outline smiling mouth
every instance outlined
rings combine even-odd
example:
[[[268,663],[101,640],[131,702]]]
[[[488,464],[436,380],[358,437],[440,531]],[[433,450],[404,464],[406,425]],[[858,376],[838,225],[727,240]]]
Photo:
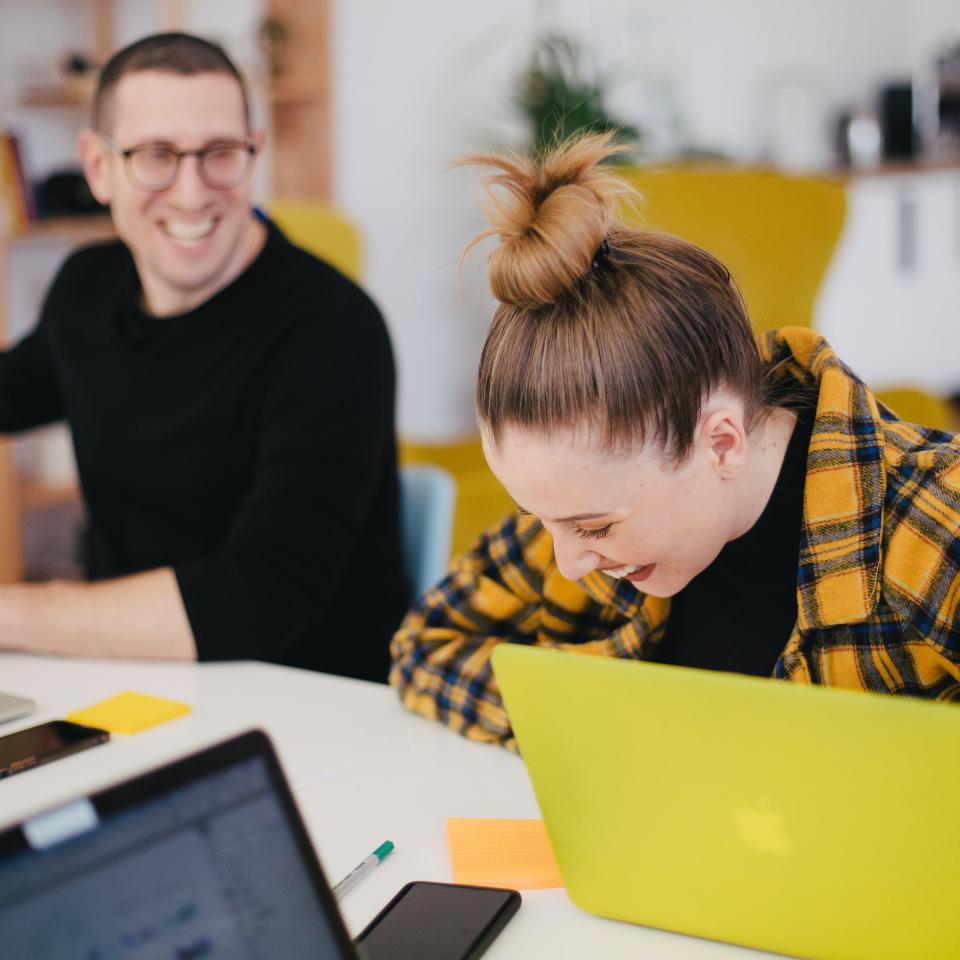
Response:
[[[198,243],[210,235],[218,223],[217,219],[212,218],[196,223],[190,223],[182,221],[161,221],[159,225],[164,234],[177,242],[190,244]]]
[[[615,579],[628,579],[634,582],[639,582],[646,579],[652,572],[656,565],[652,563],[644,565],[628,565],[612,568],[603,569],[601,572]]]

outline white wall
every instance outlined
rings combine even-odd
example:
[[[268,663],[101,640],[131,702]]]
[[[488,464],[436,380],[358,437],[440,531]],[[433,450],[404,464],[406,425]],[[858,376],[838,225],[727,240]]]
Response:
[[[605,72],[615,77],[613,103],[628,121],[669,117],[672,100],[679,128],[695,145],[720,148],[741,159],[759,158],[773,133],[770,118],[777,83],[801,84],[801,99],[790,116],[808,125],[803,144],[822,136],[820,149],[810,148],[809,159],[823,158],[830,112],[845,102],[866,101],[882,80],[909,76],[941,38],[960,35],[960,5],[942,0],[723,0],[596,0],[589,4],[567,0],[538,4],[530,0],[494,0],[468,5],[429,0],[398,4],[385,0],[334,0],[336,192],[340,205],[359,223],[367,242],[366,283],[384,309],[392,329],[401,370],[399,417],[403,434],[438,439],[472,430],[472,383],[480,346],[493,306],[484,288],[481,257],[473,257],[465,271],[463,293],[457,291],[455,263],[462,245],[480,225],[466,172],[443,173],[448,161],[472,146],[519,142],[520,130],[510,108],[511,82],[526,57],[536,24],[555,23],[588,41]],[[860,301],[840,296],[835,305]]]
[[[451,436],[472,429],[472,384],[477,354],[492,307],[474,269],[465,269],[463,293],[457,290],[456,263],[462,245],[480,224],[468,200],[465,173],[444,171],[451,160],[479,141],[498,142],[517,136],[508,121],[509,78],[527,47],[531,17],[516,0],[493,0],[466,8],[456,3],[430,2],[399,4],[386,0],[334,2],[335,177],[337,201],[361,226],[366,243],[364,278],[391,323],[400,371],[399,421],[404,434],[421,437]]]

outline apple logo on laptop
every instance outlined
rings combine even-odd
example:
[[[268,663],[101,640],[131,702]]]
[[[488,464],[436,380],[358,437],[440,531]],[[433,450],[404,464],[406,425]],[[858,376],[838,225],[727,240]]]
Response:
[[[741,806],[733,810],[733,821],[738,834],[748,847],[759,852],[780,855],[788,855],[794,851],[794,845],[788,834],[782,814],[773,808],[766,797],[755,804]]]

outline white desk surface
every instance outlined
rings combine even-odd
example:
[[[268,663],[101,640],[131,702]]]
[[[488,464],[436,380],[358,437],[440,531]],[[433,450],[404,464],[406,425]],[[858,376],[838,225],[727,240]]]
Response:
[[[503,750],[470,742],[401,708],[394,690],[380,685],[252,662],[196,665],[47,658],[0,653],[0,690],[36,699],[39,710],[30,717],[0,726],[0,735],[64,715],[128,688],[192,703],[192,714],[132,737],[115,736],[110,743],[0,781],[0,828],[86,792],[91,792],[243,730],[259,727],[271,736],[331,884],[337,880],[387,838],[396,843],[395,853],[345,896],[340,906],[354,935],[403,884],[411,880],[452,880],[445,840],[446,817],[539,817],[539,812],[521,759]],[[491,960],[510,958],[650,958],[706,960],[759,958],[768,954],[593,917],[577,909],[562,890],[522,891],[523,906],[489,950]]]

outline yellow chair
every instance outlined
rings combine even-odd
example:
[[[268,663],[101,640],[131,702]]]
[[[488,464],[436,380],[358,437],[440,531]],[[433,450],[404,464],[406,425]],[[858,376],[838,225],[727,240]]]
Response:
[[[782,326],[812,326],[814,302],[841,232],[845,213],[845,186],[842,180],[822,177],[793,176],[771,171],[730,167],[675,167],[658,169],[628,168],[623,174],[644,197],[639,205],[624,208],[625,219],[632,225],[651,227],[686,239],[712,252],[729,268],[743,296],[755,329],[763,331]]]
[[[955,431],[957,427],[951,408],[947,402],[918,388],[903,386],[876,391],[876,397],[902,419],[911,423],[947,431]]]
[[[772,171],[736,168],[677,167],[658,169],[629,168],[624,175],[644,196],[639,206],[625,209],[626,219],[634,225],[644,225],[688,239],[715,254],[730,269],[742,293],[755,328],[764,331],[785,325],[812,326],[814,302],[841,232],[845,214],[845,185],[841,179],[787,175]],[[957,427],[948,404],[916,387],[902,386],[877,392],[880,399],[906,421],[946,430]]]
[[[314,200],[274,200],[266,205],[268,214],[292,242],[334,266],[349,278],[358,281],[361,273],[361,247],[358,234],[352,224],[327,205]]]

